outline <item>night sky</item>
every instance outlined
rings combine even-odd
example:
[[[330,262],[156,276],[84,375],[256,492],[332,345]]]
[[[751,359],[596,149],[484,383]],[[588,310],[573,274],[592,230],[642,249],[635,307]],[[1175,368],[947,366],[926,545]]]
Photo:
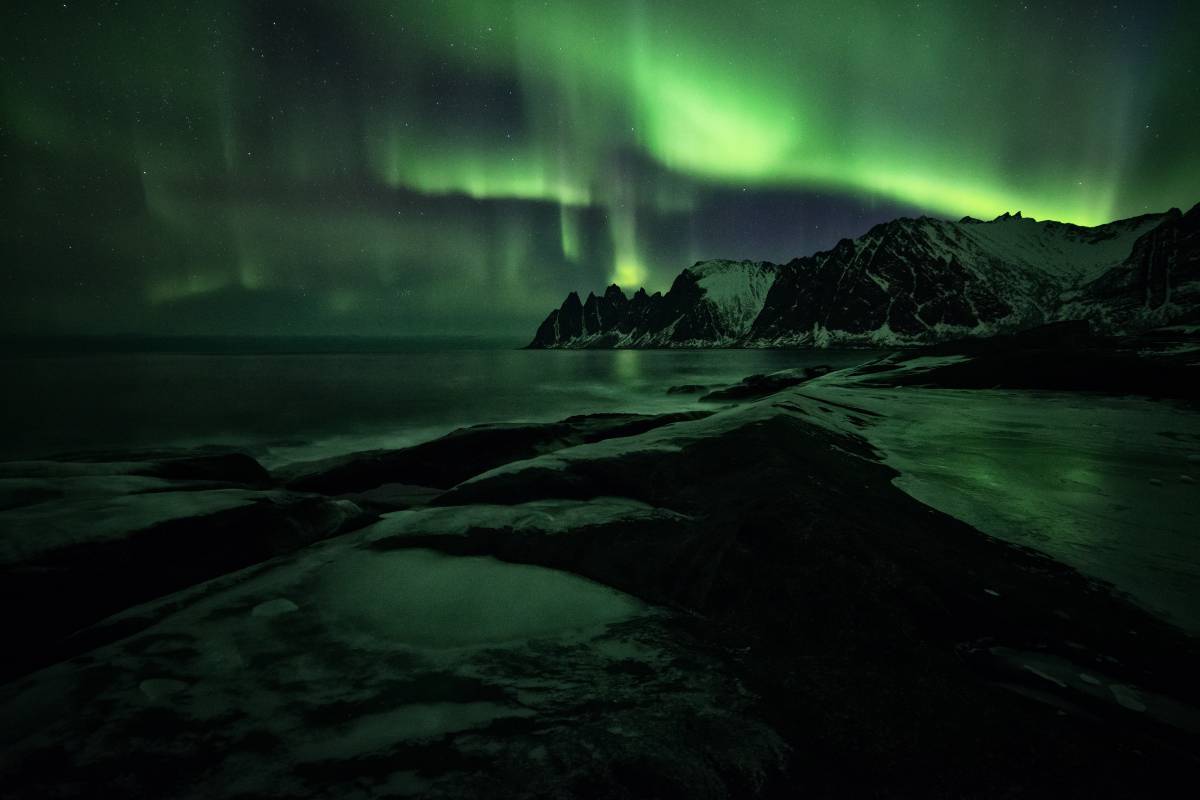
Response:
[[[600,290],[609,282],[664,290],[681,267],[714,256],[788,261],[901,214],[989,218],[1005,211],[1086,224],[1196,203],[1200,193],[1200,2],[922,2],[835,0],[744,3],[702,0],[440,0],[425,2],[6,2],[0,26],[1,331],[8,333],[316,334],[527,333],[569,290]]]

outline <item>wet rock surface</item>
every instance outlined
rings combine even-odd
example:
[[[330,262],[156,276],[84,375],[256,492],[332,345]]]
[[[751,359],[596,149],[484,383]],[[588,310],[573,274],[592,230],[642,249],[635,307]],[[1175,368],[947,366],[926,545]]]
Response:
[[[73,636],[69,653],[27,638],[24,647],[58,661],[0,686],[4,752],[0,779],[20,796],[273,797],[313,796],[540,797],[1146,796],[1189,781],[1197,768],[1200,644],[1099,581],[1039,552],[996,539],[902,492],[870,433],[881,413],[829,385],[929,384],[980,352],[900,357],[866,369],[756,386],[729,409],[697,415],[579,417],[548,425],[482,426],[400,452],[362,454],[286,476],[287,490],[246,487],[233,508],[156,525],[102,544],[80,543],[42,558],[101,565],[91,582],[66,573],[67,604],[98,598],[127,609]],[[117,592],[112,576],[159,572],[179,540],[205,569],[141,598]],[[100,493],[163,491],[161,479],[90,475]],[[39,506],[35,479],[10,486],[9,504],[24,515]]]
[[[689,618],[649,607],[630,596],[561,572],[482,558],[453,558],[427,550],[376,551],[345,537],[252,572],[223,579],[137,611],[142,631],[28,678],[0,693],[5,715],[5,784],[37,797],[119,791],[127,797],[335,796],[522,797],[564,793],[592,797],[638,797],[649,787],[695,798],[754,793],[782,769],[787,747],[751,710],[755,700],[736,676],[729,654],[698,637]]]
[[[231,480],[214,485],[206,480],[144,478],[147,474],[162,475],[156,464],[91,462],[82,469],[118,474],[0,479],[20,485],[31,480],[61,487],[62,491],[8,509],[0,517],[5,532],[0,557],[0,603],[9,613],[9,656],[0,667],[0,677],[8,678],[90,646],[88,636],[70,634],[125,608],[305,546],[365,523],[364,511],[349,501],[245,486],[230,489]],[[182,459],[172,459],[170,474],[205,475],[215,465],[206,458],[199,473]],[[237,468],[250,457],[231,462]],[[248,471],[257,480],[261,469]]]

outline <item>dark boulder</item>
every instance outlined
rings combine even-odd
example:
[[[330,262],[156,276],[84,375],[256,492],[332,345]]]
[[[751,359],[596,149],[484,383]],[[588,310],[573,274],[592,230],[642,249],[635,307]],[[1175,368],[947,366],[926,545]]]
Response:
[[[264,486],[270,483],[270,475],[256,460],[247,455],[237,452],[213,455],[183,456],[158,460],[134,473],[169,480],[240,484],[254,486]]]
[[[785,370],[768,374],[759,374],[748,376],[739,383],[721,390],[714,391],[701,397],[699,402],[721,402],[757,399],[762,398],[828,373],[832,368],[827,365],[819,365],[790,370]]]
[[[666,415],[600,414],[570,417],[559,422],[482,425],[461,429],[434,440],[403,449],[358,453],[310,466],[307,472],[292,477],[287,483],[290,489],[332,495],[362,492],[385,484],[400,483],[447,489],[469,478],[499,466],[573,445],[637,434],[664,425],[701,416],[705,412],[686,412]]]

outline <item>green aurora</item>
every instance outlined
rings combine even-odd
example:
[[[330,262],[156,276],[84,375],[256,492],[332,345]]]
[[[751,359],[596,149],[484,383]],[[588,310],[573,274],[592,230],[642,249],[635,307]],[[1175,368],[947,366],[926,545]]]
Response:
[[[9,333],[98,332],[299,333],[523,332],[570,289],[598,289],[607,282],[664,290],[681,266],[711,256],[791,259],[900,214],[991,217],[1008,210],[1087,225],[1196,202],[1200,182],[1200,8],[1195,3],[795,2],[445,0],[441,2],[126,3],[39,3],[5,9],[1,85],[5,286],[0,307]]]

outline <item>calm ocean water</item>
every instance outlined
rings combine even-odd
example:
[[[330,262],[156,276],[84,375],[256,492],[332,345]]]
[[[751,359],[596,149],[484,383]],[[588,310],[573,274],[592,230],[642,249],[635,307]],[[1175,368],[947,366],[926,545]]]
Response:
[[[402,446],[431,438],[463,425],[496,421],[541,421],[600,411],[662,412],[697,406],[696,395],[667,395],[667,388],[681,384],[726,384],[755,373],[815,364],[850,365],[876,357],[869,351],[524,351],[514,342],[443,341],[426,339],[383,342],[372,340],[310,340],[287,342],[264,340],[177,340],[149,343],[124,342],[84,352],[76,345],[7,354],[2,360],[5,374],[15,377],[4,397],[0,460],[25,459],[78,451],[138,449],[173,446],[232,445],[248,450],[269,467],[362,449]]]

